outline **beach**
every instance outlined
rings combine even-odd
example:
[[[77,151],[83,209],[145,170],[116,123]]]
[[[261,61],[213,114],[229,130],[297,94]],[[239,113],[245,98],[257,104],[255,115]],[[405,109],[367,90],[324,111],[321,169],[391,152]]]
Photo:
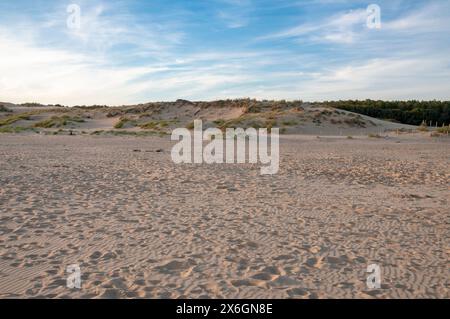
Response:
[[[449,298],[450,208],[450,140],[446,137],[432,138],[427,134],[390,135],[385,138],[287,135],[280,138],[280,169],[276,175],[261,175],[259,164],[174,164],[170,154],[173,143],[168,136],[125,137],[119,136],[57,136],[37,134],[1,134],[0,139],[0,298],[422,298]],[[373,290],[367,287],[367,267],[372,264],[380,265],[381,287]],[[81,288],[67,288],[67,266],[78,264],[81,274]]]

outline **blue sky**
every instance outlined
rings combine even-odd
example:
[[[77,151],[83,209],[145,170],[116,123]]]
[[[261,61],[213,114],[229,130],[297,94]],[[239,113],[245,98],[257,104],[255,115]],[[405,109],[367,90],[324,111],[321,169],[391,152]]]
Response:
[[[146,1],[54,0],[2,0],[0,4],[0,101],[59,103],[70,105],[85,104],[103,104],[116,105],[176,99],[205,100],[247,97],[262,99],[298,99],[318,101],[336,99],[450,99],[450,0],[374,0],[370,1],[326,0],[150,0]],[[367,28],[367,6],[376,3],[381,9],[381,29]],[[67,28],[69,4],[77,4],[81,9],[80,29]]]

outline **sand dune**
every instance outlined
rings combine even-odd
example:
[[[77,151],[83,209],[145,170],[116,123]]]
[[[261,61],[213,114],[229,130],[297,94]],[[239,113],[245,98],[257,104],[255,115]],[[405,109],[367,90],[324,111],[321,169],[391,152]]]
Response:
[[[277,101],[259,101],[245,99],[237,100],[206,102],[193,102],[181,100],[174,102],[149,103],[139,105],[108,108],[104,107],[78,107],[72,108],[47,106],[35,107],[26,107],[3,103],[11,112],[0,112],[0,129],[6,130],[19,129],[24,132],[36,132],[65,135],[70,131],[74,134],[93,134],[97,135],[114,134],[153,134],[157,135],[168,134],[175,128],[182,127],[191,128],[194,120],[199,119],[203,120],[204,128],[217,127],[223,129],[230,127],[240,127],[244,128],[253,127],[279,127],[281,134],[324,135],[337,136],[379,134],[390,131],[403,130],[409,131],[417,129],[417,127],[380,120],[349,112],[315,104],[304,103],[300,101],[289,102]]]

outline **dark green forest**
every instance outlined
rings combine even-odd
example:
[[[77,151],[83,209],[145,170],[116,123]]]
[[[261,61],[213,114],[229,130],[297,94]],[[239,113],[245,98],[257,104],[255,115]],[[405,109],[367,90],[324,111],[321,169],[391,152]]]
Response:
[[[377,118],[385,120],[396,121],[404,124],[421,125],[425,120],[428,126],[431,120],[433,127],[437,121],[438,126],[447,125],[450,123],[450,101],[417,101],[413,100],[409,101],[401,101],[349,100],[346,101],[327,101],[322,103],[324,105],[349,111]]]

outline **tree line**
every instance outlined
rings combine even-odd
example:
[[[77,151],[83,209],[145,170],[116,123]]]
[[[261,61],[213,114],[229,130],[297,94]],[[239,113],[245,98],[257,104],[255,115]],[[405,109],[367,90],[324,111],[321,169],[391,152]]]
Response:
[[[406,101],[357,100],[356,100],[348,100],[344,101],[329,101],[323,102],[324,105],[357,113],[385,120],[393,121],[413,125],[421,125],[424,121],[429,124],[441,126],[450,124],[450,101],[418,101],[414,100]]]

